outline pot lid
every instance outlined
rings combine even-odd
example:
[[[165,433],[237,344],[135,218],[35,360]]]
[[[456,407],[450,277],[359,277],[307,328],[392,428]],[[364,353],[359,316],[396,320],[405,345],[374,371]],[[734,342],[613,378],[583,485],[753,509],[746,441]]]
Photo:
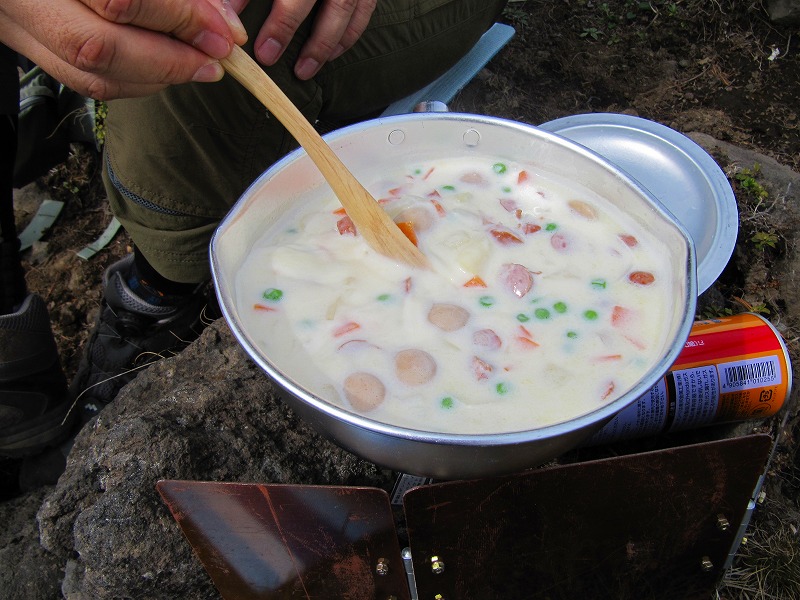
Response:
[[[724,173],[708,153],[688,137],[668,127],[649,120],[622,114],[593,113],[566,117],[540,124],[539,128],[564,137],[589,148],[617,166],[635,179],[663,204],[687,230],[695,245],[698,264],[698,293],[702,293],[714,283],[726,266],[734,250],[738,229],[738,209],[733,191]]]

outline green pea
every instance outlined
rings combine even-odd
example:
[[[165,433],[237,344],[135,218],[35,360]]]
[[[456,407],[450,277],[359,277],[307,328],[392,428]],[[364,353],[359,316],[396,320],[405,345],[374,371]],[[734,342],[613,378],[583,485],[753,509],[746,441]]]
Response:
[[[567,307],[566,303],[559,301],[560,302],[556,302],[553,306],[554,310],[558,313],[563,314],[567,311]]]
[[[448,191],[455,191],[455,186],[451,185],[445,185],[441,187],[443,188],[441,189]]]
[[[600,278],[592,280],[591,285],[593,288],[600,289],[606,289],[607,285],[606,280]]]
[[[557,224],[553,223],[549,223],[545,226],[545,230],[549,232],[554,231],[558,228]]]
[[[507,383],[503,382],[500,382],[496,384],[495,389],[497,394],[502,395],[506,394],[509,390],[510,389]]]
[[[519,322],[526,322],[530,320],[530,317],[524,313],[519,313],[516,317]]]
[[[542,319],[542,320],[551,318],[550,317],[550,311],[544,308],[537,308],[534,312],[535,317],[538,319]]]
[[[494,172],[500,174],[505,173],[507,169],[506,165],[502,163],[495,163],[492,168],[493,168]]]
[[[454,400],[453,398],[448,396],[448,397],[443,398],[440,403],[441,407],[444,409],[452,409],[454,406]]]
[[[384,302],[390,299],[392,295],[388,294],[382,294],[377,297],[377,301]]]
[[[503,186],[502,189],[503,192],[506,193],[510,193],[512,190],[510,186]]]
[[[598,314],[595,310],[589,309],[584,312],[583,315],[587,320],[595,320],[598,318]]]
[[[578,337],[578,333],[574,331],[568,331],[566,335],[567,337],[571,339],[575,339]]]
[[[479,302],[482,306],[487,307],[494,305],[495,301],[495,299],[491,296],[482,296],[479,300]]]
[[[262,297],[263,299],[276,302],[281,300],[283,295],[282,290],[274,288],[269,288],[263,292]]]

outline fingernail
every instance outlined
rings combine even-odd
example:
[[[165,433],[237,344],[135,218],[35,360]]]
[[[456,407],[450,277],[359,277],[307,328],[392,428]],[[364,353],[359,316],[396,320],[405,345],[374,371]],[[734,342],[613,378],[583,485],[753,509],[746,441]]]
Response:
[[[315,60],[311,58],[305,58],[298,61],[295,67],[295,74],[299,79],[304,80],[309,79],[315,75],[319,67],[319,63]]]
[[[195,82],[215,82],[220,80],[224,75],[224,70],[219,62],[214,61],[204,65],[197,70],[192,79]]]
[[[223,0],[222,5],[222,13],[236,37],[239,37],[245,39],[241,43],[247,40],[247,32],[239,17],[228,0]]]
[[[227,56],[231,50],[231,43],[223,37],[213,32],[207,31],[201,31],[192,42],[194,46],[203,52],[214,58],[222,58]]]
[[[283,49],[282,44],[273,38],[267,38],[258,48],[256,52],[257,57],[261,63],[270,66],[274,64],[277,61],[281,54]]]

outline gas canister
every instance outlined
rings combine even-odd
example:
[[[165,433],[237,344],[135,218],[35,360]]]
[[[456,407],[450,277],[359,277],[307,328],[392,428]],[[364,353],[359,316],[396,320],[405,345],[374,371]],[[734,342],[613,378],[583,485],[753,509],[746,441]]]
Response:
[[[665,376],[645,394],[615,417],[591,438],[585,445],[596,445],[631,438],[690,429],[720,423],[766,418],[778,412],[790,395],[792,380],[790,357],[782,337],[772,324],[757,313],[744,313],[736,315],[695,322],[683,350]]]

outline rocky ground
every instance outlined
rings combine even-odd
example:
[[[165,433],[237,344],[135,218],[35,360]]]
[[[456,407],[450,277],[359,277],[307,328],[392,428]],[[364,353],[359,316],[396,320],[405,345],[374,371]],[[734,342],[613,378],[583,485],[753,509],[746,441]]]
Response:
[[[452,108],[538,124],[563,116],[591,112],[628,113],[656,121],[690,135],[710,152],[726,174],[736,195],[741,227],[731,262],[699,303],[701,316],[724,315],[749,310],[761,313],[778,327],[797,362],[800,316],[797,278],[800,152],[797,106],[800,89],[798,22],[782,19],[798,2],[654,1],[610,0],[606,2],[526,0],[510,2],[504,18],[518,30],[515,37],[453,104]],[[222,382],[236,381],[237,407],[271,394],[257,372],[240,356],[220,322],[177,367],[170,360],[144,375],[79,438],[59,486],[16,486],[20,464],[0,463],[5,501],[0,506],[7,528],[0,536],[0,597],[16,598],[83,597],[170,597],[192,588],[195,597],[213,596],[213,590],[181,538],[168,532],[174,527],[150,485],[158,477],[187,476],[210,479],[389,485],[390,475],[318,440],[280,406],[267,403],[248,417],[265,428],[246,440],[264,446],[256,451],[225,435],[209,444],[209,431],[237,431],[229,407],[218,405],[233,396]],[[47,298],[65,370],[73,374],[100,300],[99,283],[103,268],[130,250],[124,231],[90,261],[76,258],[75,253],[97,238],[111,219],[99,180],[96,153],[76,145],[70,158],[20,195],[31,194],[31,203],[18,203],[20,223],[30,219],[42,192],[66,204],[53,230],[26,255],[29,287]],[[800,473],[797,438],[800,432],[793,401],[781,415],[757,426],[778,440],[766,485],[766,500],[754,514],[746,545],[718,592],[718,598],[800,598],[797,553],[800,518]],[[154,390],[154,398],[183,409],[195,402],[198,420],[173,431],[175,412],[137,401]],[[147,537],[167,540],[171,564],[144,560]],[[230,379],[218,379],[208,372],[208,359],[223,364]],[[315,456],[314,465],[276,460],[287,455]],[[186,456],[190,464],[165,465],[159,456]],[[143,449],[134,440],[157,439],[153,448]]]

